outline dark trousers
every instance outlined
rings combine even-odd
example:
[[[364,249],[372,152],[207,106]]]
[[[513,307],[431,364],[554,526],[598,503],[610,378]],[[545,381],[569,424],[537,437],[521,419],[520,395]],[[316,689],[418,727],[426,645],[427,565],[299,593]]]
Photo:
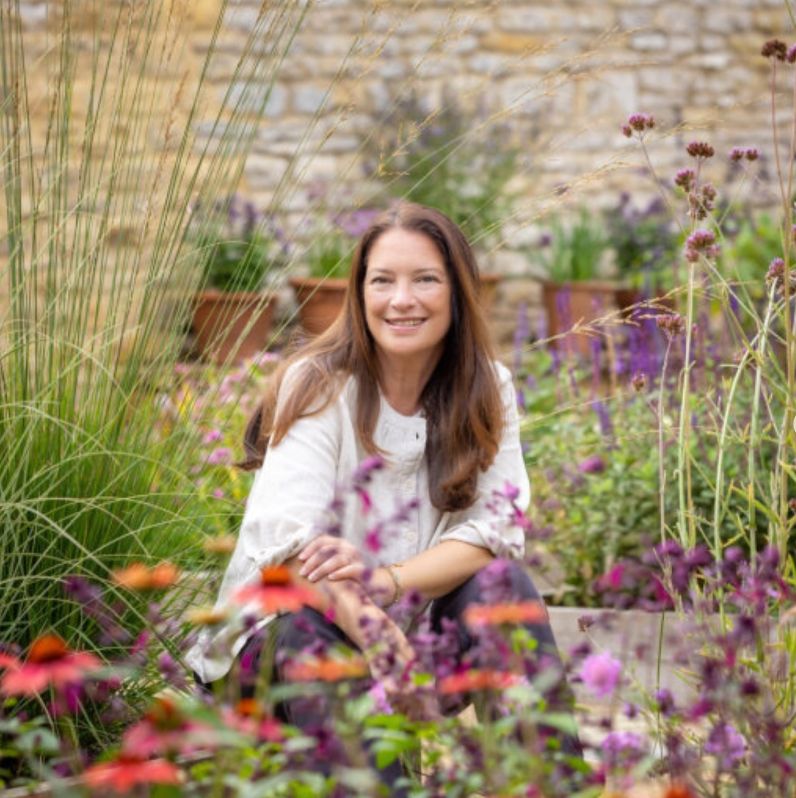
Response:
[[[274,665],[271,683],[283,683],[284,670],[280,662],[294,652],[313,652],[341,645],[356,650],[356,646],[341,629],[312,608],[305,608],[298,612],[280,616],[266,630],[250,637],[239,656],[243,672],[255,674],[259,672],[264,648],[271,645]],[[454,656],[459,663],[468,658],[475,658],[473,665],[480,667],[477,640],[464,621],[465,610],[472,604],[487,604],[479,578],[475,575],[447,594],[433,601],[430,607],[430,619],[433,632],[453,634],[455,639]],[[572,696],[564,677],[562,665],[551,627],[545,622],[529,623],[524,626],[537,643],[531,666],[555,672],[554,687],[548,694],[548,707],[555,711],[569,711],[572,707]],[[276,706],[276,714],[281,720],[310,733],[319,728],[328,714],[319,704],[317,697],[293,697]],[[511,583],[511,601],[542,601],[527,572],[521,565],[510,563],[508,575]],[[582,752],[577,738],[551,731],[566,752],[576,756]],[[392,785],[402,774],[397,763],[380,772],[383,783]],[[448,714],[462,710],[469,702],[464,698],[460,701],[443,704],[443,710]],[[251,697],[255,691],[254,684],[244,682],[241,686],[242,697]],[[398,796],[406,794],[393,786],[389,794]],[[532,679],[535,672],[527,672]]]

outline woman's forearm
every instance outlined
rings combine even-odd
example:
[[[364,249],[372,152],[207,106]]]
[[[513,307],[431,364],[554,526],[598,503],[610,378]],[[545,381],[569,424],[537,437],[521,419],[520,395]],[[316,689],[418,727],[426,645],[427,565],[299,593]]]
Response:
[[[482,547],[459,541],[451,540],[442,542],[407,560],[398,566],[392,567],[404,593],[413,590],[418,591],[424,598],[433,599],[449,593],[491,562],[494,558],[490,551]],[[379,568],[375,573],[378,591],[392,596],[395,587],[387,570]]]

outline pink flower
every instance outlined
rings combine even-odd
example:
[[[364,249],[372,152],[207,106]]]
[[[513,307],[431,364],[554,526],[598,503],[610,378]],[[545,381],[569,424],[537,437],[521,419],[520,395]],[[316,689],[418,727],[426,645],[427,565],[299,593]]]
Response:
[[[203,438],[203,443],[206,445],[219,441],[222,437],[222,433],[220,429],[214,428],[206,433]]]
[[[225,447],[219,447],[212,451],[207,458],[207,463],[210,465],[215,465],[224,464],[230,462],[232,458],[232,453],[230,449]]]
[[[605,462],[601,456],[597,455],[593,455],[585,459],[578,464],[577,469],[580,472],[586,474],[600,473],[604,471],[606,467]]]
[[[103,791],[110,790],[117,793],[126,793],[141,784],[179,784],[182,780],[182,773],[176,765],[163,759],[147,760],[123,755],[114,760],[93,765],[85,771],[82,777],[85,784],[93,790]]]
[[[0,653],[0,668],[5,668],[6,672],[0,684],[0,692],[6,695],[36,695],[49,686],[57,689],[83,682],[88,674],[103,667],[101,661],[92,653],[71,651],[62,639],[56,635],[45,635],[38,638],[31,644],[27,659],[23,662],[9,655]]]
[[[607,697],[613,694],[617,686],[622,668],[621,662],[607,653],[590,654],[583,660],[579,674],[585,686],[597,697]]]
[[[379,552],[382,548],[381,533],[381,525],[377,525],[366,532],[364,543],[367,550],[375,554]]]

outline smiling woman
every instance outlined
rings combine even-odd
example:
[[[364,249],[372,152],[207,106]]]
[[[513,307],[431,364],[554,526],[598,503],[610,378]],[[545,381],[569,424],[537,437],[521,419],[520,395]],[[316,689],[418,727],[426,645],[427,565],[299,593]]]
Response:
[[[188,657],[201,683],[223,678],[235,660],[258,671],[262,651],[276,649],[276,656],[261,657],[269,679],[291,681],[289,663],[304,652],[325,656],[331,648],[363,653],[371,676],[392,701],[402,704],[418,685],[408,677],[416,657],[403,628],[385,611],[410,591],[417,594],[435,632],[455,630],[456,667],[491,667],[475,650],[465,616],[468,606],[495,601],[483,585],[500,582],[506,589],[501,602],[542,602],[520,561],[524,551],[523,514],[529,499],[512,378],[504,367],[495,362],[479,297],[479,275],[473,253],[458,227],[436,210],[403,202],[380,217],[364,234],[354,254],[345,309],[331,329],[287,361],[246,432],[249,465],[258,469],[237,545],[220,590],[219,607],[244,594],[270,566],[285,564],[297,586],[315,594],[300,610],[265,618],[254,633],[229,628],[204,635]],[[566,709],[569,700],[556,647],[545,613],[539,610],[518,620],[534,640],[535,667],[550,674],[550,706]],[[279,707],[285,719],[307,731],[329,714],[321,697],[289,699]],[[388,533],[369,514],[372,507],[396,508]],[[395,796],[406,794],[394,784],[399,775],[394,766],[381,774]],[[440,712],[433,695],[416,702],[421,714]],[[553,746],[576,752],[578,740],[560,734]],[[501,685],[530,675],[526,671],[496,676]],[[354,502],[340,499],[340,485],[351,485]],[[509,514],[495,513],[501,499],[512,507]],[[449,695],[442,690],[440,705],[453,710]],[[533,744],[545,744],[546,734],[533,733]]]

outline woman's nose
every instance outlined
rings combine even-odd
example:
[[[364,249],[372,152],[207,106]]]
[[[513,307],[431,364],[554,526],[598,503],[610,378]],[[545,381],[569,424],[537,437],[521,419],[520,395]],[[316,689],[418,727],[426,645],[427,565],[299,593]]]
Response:
[[[408,281],[397,281],[394,286],[391,301],[396,308],[409,307],[414,304],[415,298],[412,284]]]

